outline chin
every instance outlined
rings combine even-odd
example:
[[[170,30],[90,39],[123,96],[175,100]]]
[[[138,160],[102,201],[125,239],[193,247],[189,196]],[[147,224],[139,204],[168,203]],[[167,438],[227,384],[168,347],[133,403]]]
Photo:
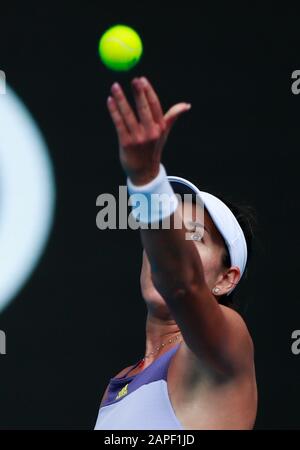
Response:
[[[146,303],[154,303],[161,304],[165,303],[164,299],[163,298],[156,289],[152,286],[148,286],[147,288],[143,288],[142,286],[141,292],[142,290],[142,295]]]
[[[147,306],[148,311],[150,311],[161,317],[170,317],[170,310],[164,299],[155,287],[152,280],[150,265],[145,253],[143,251],[143,261],[142,268],[140,276],[140,284],[142,296]]]
[[[142,295],[147,306],[148,311],[149,310],[156,315],[162,316],[166,316],[166,317],[170,316],[170,310],[168,306],[162,296],[154,289],[148,289],[146,290],[142,290]]]

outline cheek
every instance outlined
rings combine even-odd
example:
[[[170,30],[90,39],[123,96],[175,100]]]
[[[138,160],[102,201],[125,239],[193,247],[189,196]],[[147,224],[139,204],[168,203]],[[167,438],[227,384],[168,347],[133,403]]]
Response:
[[[198,252],[201,258],[202,263],[206,281],[207,283],[211,280],[215,278],[216,275],[219,268],[219,259],[220,257],[217,251],[213,248],[203,244],[198,244],[200,245],[197,245]]]

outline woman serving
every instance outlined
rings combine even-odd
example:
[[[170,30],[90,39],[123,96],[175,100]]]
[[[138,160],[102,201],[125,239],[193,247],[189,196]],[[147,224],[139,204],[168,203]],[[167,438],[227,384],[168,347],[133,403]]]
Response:
[[[257,406],[257,395],[253,344],[245,323],[241,317],[231,306],[232,293],[246,269],[251,249],[251,228],[247,219],[238,207],[198,188],[188,180],[174,176],[167,176],[166,169],[161,161],[163,149],[170,131],[177,118],[191,107],[186,103],[177,103],[164,115],[157,95],[149,81],[144,77],[131,80],[137,113],[133,111],[120,85],[114,82],[106,104],[118,134],[120,162],[127,177],[128,190],[131,197],[143,195],[147,199],[156,199],[145,209],[133,209],[133,214],[141,224],[140,234],[144,250],[140,280],[142,294],[147,307],[147,317],[145,326],[146,344],[144,357],[134,365],[127,367],[110,380],[102,399],[95,429],[252,429],[255,421]],[[164,200],[158,203],[157,196]]]

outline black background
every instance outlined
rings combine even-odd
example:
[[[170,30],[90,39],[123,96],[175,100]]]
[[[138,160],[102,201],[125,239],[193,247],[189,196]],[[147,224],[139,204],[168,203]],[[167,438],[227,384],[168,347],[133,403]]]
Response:
[[[203,190],[252,204],[257,211],[258,223],[254,255],[248,280],[237,289],[243,305],[243,313],[255,343],[259,404],[256,429],[299,428],[299,357],[291,353],[291,332],[300,327],[298,243],[298,182],[299,152],[298,137],[300,97],[291,93],[291,72],[300,68],[299,51],[299,15],[296,11],[276,12],[270,9],[253,11],[220,11],[208,12],[196,7],[162,7],[149,3],[135,7],[104,9],[101,2],[44,2],[40,4],[7,2],[1,5],[0,28],[0,68],[6,72],[7,81],[25,103],[41,128],[50,150],[56,177],[57,199],[54,226],[45,252],[36,270],[17,297],[0,316],[0,328],[7,334],[7,355],[0,357],[0,428],[92,429],[95,423],[100,400],[108,380],[123,368],[134,363],[143,355],[146,309],[138,287],[142,249],[138,233],[131,230],[99,231],[96,226],[96,197],[103,192],[118,194],[118,186],[126,183],[118,160],[117,139],[105,104],[111,84],[118,79],[131,100],[130,81],[136,75],[146,75],[156,88],[165,110],[179,101],[192,102],[192,109],[175,124],[165,149],[163,161],[168,173],[188,178]],[[144,54],[139,66],[125,74],[114,73],[104,67],[98,58],[98,39],[107,28],[116,23],[127,23],[139,32],[144,44]]]

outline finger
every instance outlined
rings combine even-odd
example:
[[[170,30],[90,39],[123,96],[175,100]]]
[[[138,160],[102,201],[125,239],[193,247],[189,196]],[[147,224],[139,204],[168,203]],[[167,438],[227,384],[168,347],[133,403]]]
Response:
[[[122,117],[126,126],[128,129],[132,134],[136,132],[138,128],[138,123],[136,117],[125,96],[121,87],[118,83],[114,83],[111,89],[113,96]]]
[[[154,121],[148,100],[145,94],[142,82],[138,79],[134,79],[132,83],[134,89],[133,90],[137,109],[139,117],[141,122],[145,127],[147,129],[153,127]]]
[[[180,103],[171,107],[165,115],[164,118],[166,122],[168,128],[172,126],[173,124],[181,114],[187,111],[191,108],[191,104],[187,103]]]
[[[153,117],[155,121],[155,122],[160,123],[163,119],[163,111],[158,97],[150,82],[144,77],[142,77],[141,80],[143,84],[144,88],[144,90],[148,99],[148,102],[152,112]]]
[[[107,100],[107,105],[114,124],[116,128],[119,138],[120,142],[124,142],[124,140],[128,133],[128,131],[124,122],[123,118],[120,113],[117,106],[115,101],[114,98],[109,96]]]

